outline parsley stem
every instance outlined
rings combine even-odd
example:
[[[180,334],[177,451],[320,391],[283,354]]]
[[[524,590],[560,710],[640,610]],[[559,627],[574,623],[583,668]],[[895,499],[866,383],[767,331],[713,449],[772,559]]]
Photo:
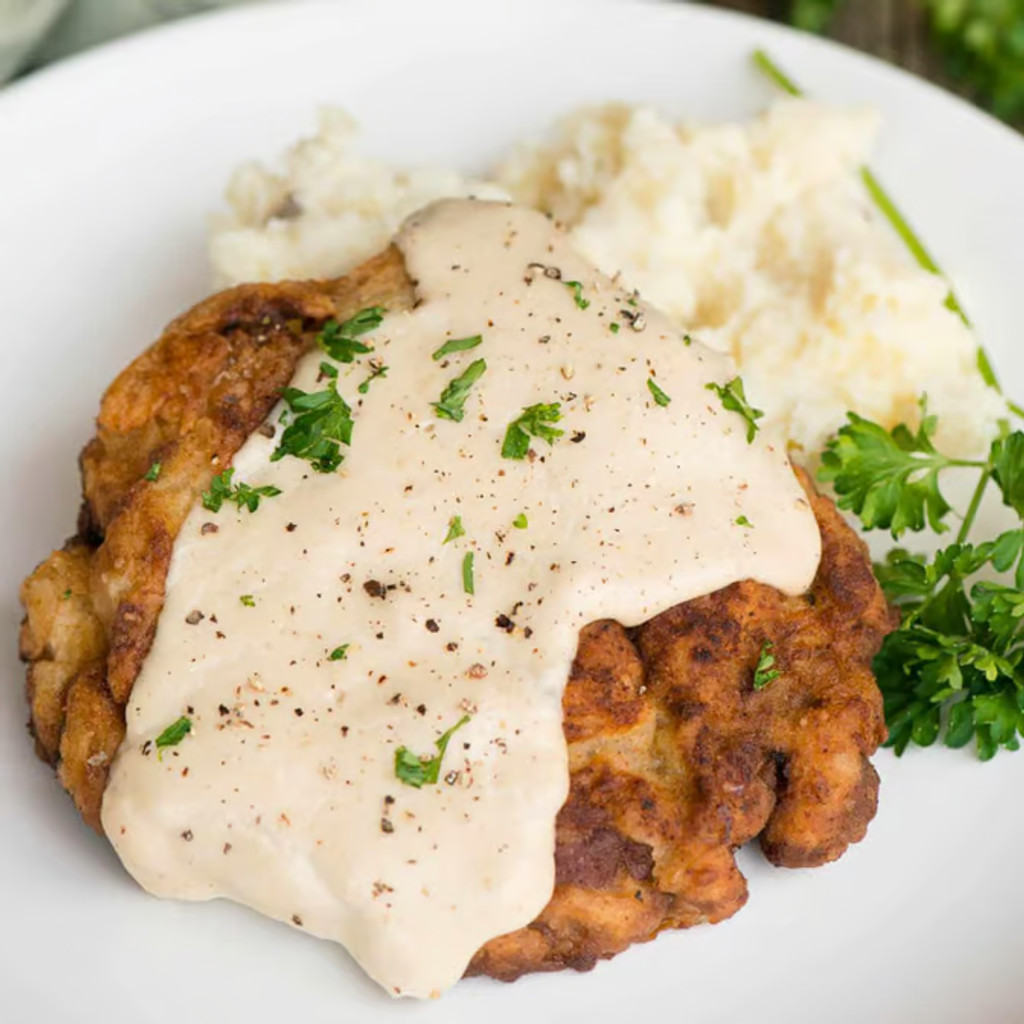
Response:
[[[966,540],[979,508],[984,494],[991,477],[991,469],[986,467],[976,487],[956,538],[956,544],[963,544]]]
[[[788,77],[764,50],[759,48],[754,51],[753,58],[754,65],[770,80],[783,91],[794,97],[801,98],[805,95],[792,79]]]
[[[876,206],[921,268],[945,279],[949,289],[945,305],[969,328],[973,328],[948,279],[881,183],[868,166],[862,166],[860,173],[865,187]],[[792,97],[803,98],[805,93],[772,59],[762,48],[753,53],[753,64],[773,83]],[[979,342],[976,349],[976,366],[985,384],[1005,396],[986,350]],[[1006,398],[1008,407],[1015,415],[1024,418],[1024,408]]]

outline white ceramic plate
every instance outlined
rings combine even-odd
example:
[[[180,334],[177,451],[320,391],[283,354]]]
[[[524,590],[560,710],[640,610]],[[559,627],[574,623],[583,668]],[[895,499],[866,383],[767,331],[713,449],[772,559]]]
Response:
[[[0,441],[3,649],[0,685],[0,1018],[13,1024],[104,1020],[104,1024],[188,1022],[515,1021],[604,1021],[650,1016],[691,1021],[1007,1022],[1024,1020],[1017,984],[1024,945],[1019,858],[1024,845],[1024,752],[981,765],[968,753],[938,749],[876,759],[883,778],[881,807],[867,840],[833,866],[813,871],[773,870],[751,851],[742,854],[752,893],[747,908],[726,924],[663,936],[583,975],[532,976],[508,987],[484,979],[462,983],[439,1004],[392,1003],[360,975],[341,950],[222,902],[196,905],[157,902],[132,885],[103,841],[84,828],[45,766],[35,760],[23,726],[22,671],[14,655],[19,579],[72,529],[79,496],[75,460],[105,384],[178,312],[205,292],[204,223],[235,163],[270,156],[311,125],[317,104],[342,104],[365,124],[369,149],[389,157],[481,169],[512,140],[582,102],[616,98],[651,101],[675,114],[730,119],[754,113],[774,95],[747,63],[754,46],[764,45],[816,95],[831,101],[876,104],[887,116],[877,167],[948,269],[1005,378],[1024,390],[1019,307],[1024,248],[1024,144],[1014,134],[929,86],[842,49],[762,23],[682,5],[516,3],[514,13],[483,1],[460,7],[424,0],[402,11],[389,4],[285,3],[182,23],[68,63],[0,93],[0,363],[6,429]]]

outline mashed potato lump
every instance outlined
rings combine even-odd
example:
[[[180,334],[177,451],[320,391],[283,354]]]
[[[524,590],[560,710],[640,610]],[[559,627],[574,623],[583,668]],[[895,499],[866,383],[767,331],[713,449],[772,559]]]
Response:
[[[324,112],[317,136],[298,142],[286,155],[280,172],[251,164],[238,169],[227,190],[228,210],[213,221],[210,248],[217,284],[341,275],[381,249],[408,214],[436,197],[509,198],[553,214],[585,258],[639,292],[710,346],[733,355],[753,399],[811,459],[851,410],[890,426],[900,421],[915,422],[922,393],[940,419],[939,444],[961,456],[983,449],[1006,411],[1004,400],[981,380],[975,365],[976,339],[946,304],[945,281],[918,268],[873,208],[858,174],[872,147],[878,119],[871,111],[839,109],[785,99],[749,123],[678,124],[651,108],[611,104],[572,113],[544,142],[521,142],[485,181],[443,169],[401,169],[359,153],[355,123],[338,111]]]

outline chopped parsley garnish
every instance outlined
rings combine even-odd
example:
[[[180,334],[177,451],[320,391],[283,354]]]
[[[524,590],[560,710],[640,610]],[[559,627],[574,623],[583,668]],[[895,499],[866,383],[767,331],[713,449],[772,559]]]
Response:
[[[775,666],[777,662],[774,653],[774,643],[767,639],[762,646],[753,679],[753,687],[755,691],[761,690],[782,674]]]
[[[347,652],[351,644],[346,643],[338,646],[329,653],[329,660],[332,661],[347,660]]]
[[[374,306],[363,309],[351,318],[339,324],[336,320],[327,321],[317,338],[317,342],[321,348],[337,361],[344,363],[352,363],[356,356],[372,352],[373,348],[355,340],[361,335],[378,327],[386,311],[383,307]]]
[[[488,368],[485,359],[477,359],[460,375],[452,380],[442,392],[438,402],[431,403],[438,417],[448,419],[460,423],[464,417],[464,405],[470,390]]]
[[[466,534],[460,516],[457,515],[452,517],[449,521],[447,533],[442,544],[446,544]]]
[[[232,484],[235,468],[229,468],[213,478],[209,490],[202,493],[201,498],[202,507],[211,512],[218,512],[225,501],[233,502],[240,511],[244,506],[251,514],[257,510],[262,498],[279,496],[282,492],[276,486],[266,485],[254,488],[243,482]]]
[[[154,482],[159,478],[162,468],[162,464],[158,461],[154,461],[150,466],[145,475],[144,479],[149,482]]]
[[[338,393],[335,380],[331,378],[325,391],[308,393],[293,387],[283,388],[282,395],[294,417],[283,433],[279,444],[271,456],[271,461],[278,461],[287,454],[308,460],[317,472],[330,473],[337,469],[343,460],[339,445],[350,445],[353,427],[350,407]]]
[[[239,600],[241,604],[246,607],[255,607],[255,600],[253,595],[245,594],[240,596]]]
[[[73,593],[71,588],[67,588],[62,595],[62,600],[67,600],[71,598]]]
[[[752,442],[759,428],[757,421],[764,416],[763,410],[752,407],[746,400],[742,379],[737,376],[723,386],[716,383],[705,384],[706,389],[714,391],[720,399],[724,408],[737,413],[743,418],[747,426],[747,438],[748,444]]]
[[[510,459],[524,459],[529,451],[529,437],[536,437],[553,444],[554,440],[563,435],[565,431],[548,425],[561,420],[560,403],[536,404],[525,408],[519,417],[508,425],[501,451],[502,457]]]
[[[482,343],[482,335],[477,335],[460,339],[450,339],[433,352],[432,357],[433,361],[438,361],[451,354],[464,351],[470,350],[478,346]]]
[[[577,307],[582,310],[586,310],[590,305],[590,301],[583,297],[583,286],[581,282],[577,280],[571,281],[564,281],[563,284],[572,290],[574,301]]]
[[[470,716],[464,715],[456,724],[440,736],[434,743],[438,753],[432,757],[417,755],[404,746],[397,749],[395,753],[395,775],[402,783],[418,788],[437,783],[443,759],[450,740],[454,733],[470,721]]]
[[[348,337],[355,337],[377,328],[380,324],[387,310],[381,306],[373,306],[362,309],[352,317],[342,322],[339,329],[342,334]]]
[[[389,367],[376,360],[371,360],[369,364],[370,366],[370,375],[358,386],[357,391],[361,394],[367,394],[371,383],[378,378],[385,378],[387,374]]]
[[[753,523],[748,519],[746,515],[739,515],[735,520],[736,525],[748,528],[753,528]]]
[[[182,716],[159,734],[154,742],[159,754],[164,748],[177,746],[192,730],[192,722],[188,717]]]
[[[652,377],[647,379],[647,386],[655,402],[659,406],[664,407],[670,404],[671,399],[657,384]]]
[[[613,322],[609,324],[609,329],[612,333],[616,334],[621,330],[621,325],[617,322]]]
[[[520,513],[515,518],[512,525],[517,529],[526,529],[528,526],[528,521],[527,517],[524,513]]]
[[[474,567],[474,552],[467,552],[462,561],[462,579],[464,592],[471,595],[475,594]]]

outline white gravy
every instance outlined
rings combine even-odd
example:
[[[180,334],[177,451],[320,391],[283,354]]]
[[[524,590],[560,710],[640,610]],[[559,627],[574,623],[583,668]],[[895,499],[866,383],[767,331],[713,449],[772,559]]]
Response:
[[[818,528],[782,447],[760,433],[748,444],[744,419],[704,386],[735,376],[728,359],[686,340],[658,313],[639,304],[579,259],[544,216],[502,204],[447,200],[412,216],[397,240],[421,301],[415,312],[390,315],[363,339],[390,369],[360,396],[369,356],[339,366],[338,390],[353,405],[354,433],[340,471],[323,475],[297,456],[268,461],[278,441],[255,433],[235,456],[236,481],[281,488],[254,512],[194,508],[176,542],[159,629],[128,706],[127,735],[114,763],[103,805],[103,826],[128,870],[152,894],[183,899],[229,898],[345,946],[369,974],[394,995],[433,996],[454,983],[485,941],[530,923],[550,898],[554,882],[554,821],[569,787],[560,702],[582,625],[604,617],[635,625],[675,604],[749,577],[793,594],[809,587],[821,553]],[[517,461],[500,455],[506,428],[529,405],[560,402],[562,437],[530,440],[533,456]],[[415,788],[396,778],[396,749],[432,756],[438,737],[468,713],[470,720],[451,739],[437,783]],[[462,422],[439,418],[431,406],[448,383],[481,357],[488,368],[469,392]],[[292,384],[315,392],[323,352],[303,358]],[[435,361],[430,355],[445,341],[482,334],[480,346]],[[192,733],[158,752],[153,740],[184,715]],[[475,594],[463,592],[463,559],[473,552]],[[443,544],[453,516],[460,516],[465,534]],[[671,402],[659,405],[647,383],[652,377]]]

